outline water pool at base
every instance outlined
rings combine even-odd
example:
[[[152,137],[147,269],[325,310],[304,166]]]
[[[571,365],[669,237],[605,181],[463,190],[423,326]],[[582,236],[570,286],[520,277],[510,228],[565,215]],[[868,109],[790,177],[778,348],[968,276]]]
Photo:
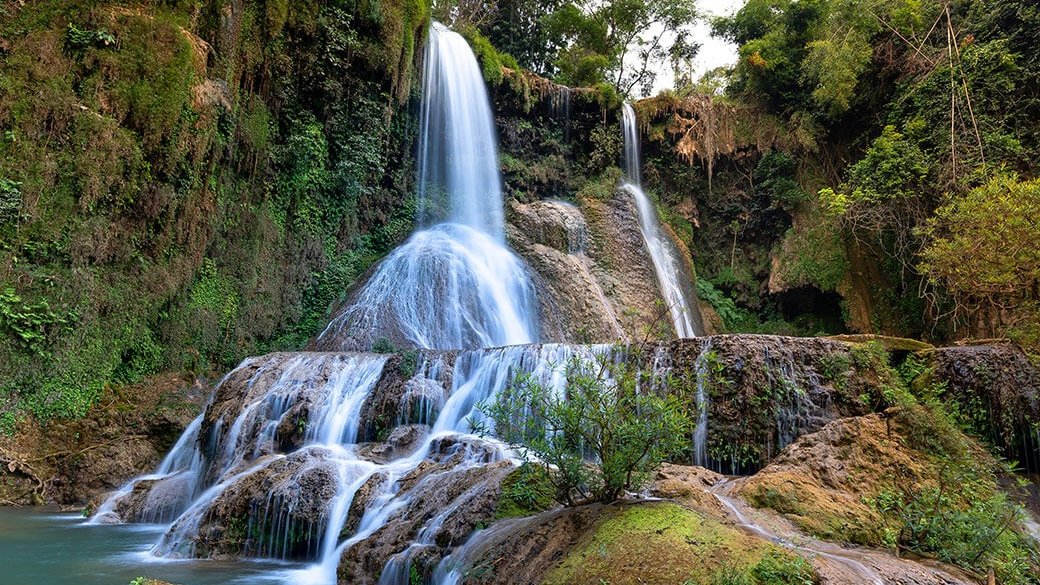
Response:
[[[284,583],[284,573],[301,565],[245,561],[232,562],[187,560],[171,561],[151,557],[148,552],[166,527],[155,525],[126,525],[98,526],[84,525],[82,516],[37,509],[0,507],[0,585],[128,585],[134,578],[142,576],[169,581],[178,585],[219,585],[235,583],[254,585]]]

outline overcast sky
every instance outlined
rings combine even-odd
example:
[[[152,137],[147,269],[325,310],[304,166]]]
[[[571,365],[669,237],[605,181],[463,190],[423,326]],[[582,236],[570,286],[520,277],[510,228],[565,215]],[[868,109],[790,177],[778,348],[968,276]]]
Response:
[[[702,45],[695,61],[695,70],[698,77],[705,72],[720,66],[731,65],[737,61],[737,47],[720,39],[711,36],[710,26],[706,19],[699,22],[694,29],[694,37]],[[697,0],[697,5],[703,15],[731,15],[744,4],[745,0]],[[670,67],[666,67],[658,76],[655,86],[655,92],[661,89],[673,87],[673,75]]]

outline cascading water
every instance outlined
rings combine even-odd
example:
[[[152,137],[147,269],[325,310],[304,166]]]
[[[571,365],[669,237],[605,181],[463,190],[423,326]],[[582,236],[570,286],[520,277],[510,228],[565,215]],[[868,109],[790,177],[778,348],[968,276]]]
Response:
[[[434,23],[427,46],[419,171],[420,223],[426,226],[382,263],[354,301],[317,339],[321,349],[368,349],[380,339],[436,350],[515,346],[463,352],[456,358],[418,356],[395,413],[396,430],[378,448],[363,442],[368,430],[363,422],[386,370],[388,356],[359,353],[278,354],[247,360],[223,380],[205,414],[195,421],[157,472],[131,482],[102,505],[95,521],[137,521],[154,518],[154,493],[176,478],[179,496],[163,508],[162,521],[174,521],[152,552],[163,557],[247,556],[316,561],[311,567],[285,575],[289,583],[334,583],[342,555],[405,520],[426,490],[439,494],[477,468],[493,469],[508,455],[502,445],[469,434],[483,400],[492,398],[523,371],[561,391],[569,357],[591,349],[525,345],[537,340],[536,299],[526,268],[504,245],[503,205],[493,121],[487,93],[473,53],[460,36]],[[394,566],[402,567],[407,578],[411,550],[432,544],[444,524],[458,514],[479,489],[479,483],[453,498],[412,536],[413,544],[390,559],[384,581],[394,582]]]
[[[223,380],[207,413],[192,425],[156,475],[162,478],[191,472],[196,479],[188,493],[198,494],[152,550],[155,555],[177,558],[228,554],[283,559],[315,559],[316,565],[284,575],[293,584],[336,582],[336,566],[346,550],[375,537],[389,525],[403,520],[414,499],[461,474],[501,461],[509,455],[500,444],[471,435],[472,426],[485,421],[478,405],[507,388],[520,373],[529,373],[547,387],[563,392],[567,367],[573,358],[588,359],[612,351],[609,346],[528,345],[419,356],[400,400],[403,419],[399,428],[415,428],[414,420],[428,419],[420,438],[398,456],[384,457],[362,444],[366,403],[372,400],[383,377],[400,375],[398,369],[387,373],[387,355],[336,353],[279,354],[248,360]],[[417,530],[411,545],[389,559],[384,582],[395,583],[393,574],[407,575],[412,553],[433,544],[443,524],[455,515],[467,516],[463,506],[488,487],[479,481],[451,500]],[[141,500],[146,511],[152,498],[136,500],[132,492],[141,479],[115,494],[99,512],[112,522],[119,511]],[[425,415],[409,416],[408,386],[439,385]],[[211,539],[227,537],[229,519],[242,523],[240,540],[232,539],[233,549],[222,548]],[[354,529],[345,537],[355,498],[373,484]]]
[[[89,522],[93,524],[102,524],[130,519],[134,521],[148,523],[162,523],[171,521],[179,515],[191,501],[202,463],[196,445],[203,418],[201,414],[193,420],[154,472],[131,480],[100,505]],[[138,513],[117,510],[117,505],[125,500],[138,487],[149,487],[148,498]]]
[[[635,112],[631,105],[625,103],[622,122],[625,152],[626,179],[622,188],[632,195],[637,207],[642,235],[653,262],[663,299],[667,305],[673,326],[679,338],[696,337],[704,332],[698,318],[696,295],[688,278],[684,278],[680,252],[665,233],[652,203],[642,188],[642,178],[638,126]]]
[[[708,417],[709,401],[708,387],[711,375],[709,359],[712,354],[712,338],[707,338],[694,364],[696,379],[696,406],[698,414],[693,434],[693,461],[695,465],[706,467],[707,459]]]
[[[383,262],[352,304],[319,335],[318,347],[329,350],[367,350],[383,338],[397,345],[442,349],[460,349],[533,343],[538,340],[537,303],[531,278],[522,262],[504,245],[503,201],[493,114],[480,69],[469,46],[461,36],[434,22],[426,49],[419,158],[419,223],[431,227],[418,232]]]

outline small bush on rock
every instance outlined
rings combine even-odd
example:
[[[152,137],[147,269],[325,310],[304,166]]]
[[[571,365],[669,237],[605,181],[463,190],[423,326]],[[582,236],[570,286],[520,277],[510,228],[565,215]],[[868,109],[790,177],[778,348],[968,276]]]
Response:
[[[595,501],[612,502],[626,491],[643,487],[656,467],[667,458],[681,453],[687,448],[693,423],[675,390],[659,395],[652,390],[672,384],[669,380],[652,379],[623,364],[610,363],[603,357],[592,360],[573,359],[567,365],[567,384],[560,394],[529,376],[521,376],[492,403],[483,405],[482,410],[493,421],[495,435],[519,447],[524,455],[532,455],[545,466],[559,502],[569,506]]]

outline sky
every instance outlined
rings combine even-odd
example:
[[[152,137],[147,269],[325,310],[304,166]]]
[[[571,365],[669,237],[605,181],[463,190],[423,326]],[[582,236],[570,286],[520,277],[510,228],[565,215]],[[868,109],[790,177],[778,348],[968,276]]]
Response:
[[[695,60],[695,70],[698,77],[704,73],[719,66],[730,65],[735,63],[737,59],[737,46],[711,36],[710,25],[706,19],[700,21],[694,28],[695,39],[701,43],[701,48]],[[719,16],[732,14],[744,4],[745,0],[697,0],[697,5],[703,15]],[[655,84],[654,93],[661,89],[673,87],[673,74],[669,67],[659,73]]]

